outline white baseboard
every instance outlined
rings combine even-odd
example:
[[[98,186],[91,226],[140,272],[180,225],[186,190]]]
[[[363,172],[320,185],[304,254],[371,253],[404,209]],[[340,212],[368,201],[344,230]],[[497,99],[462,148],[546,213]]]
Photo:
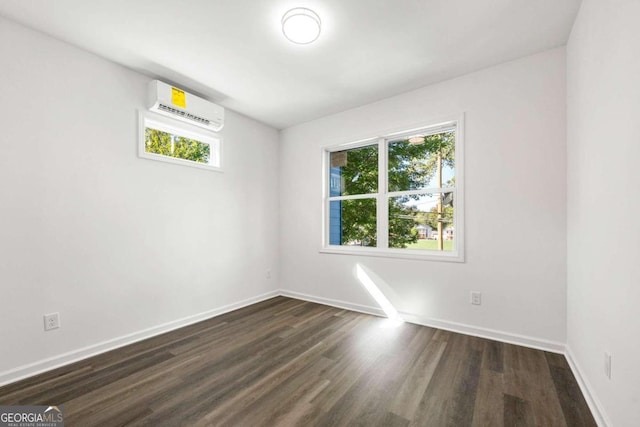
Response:
[[[0,386],[8,384],[57,368],[118,348],[195,323],[262,301],[278,296],[280,292],[276,290],[270,292],[190,316],[156,326],[79,349],[6,371],[0,373]]]
[[[598,426],[603,427],[608,427],[612,425],[611,421],[606,414],[602,405],[595,393],[587,378],[578,364],[574,355],[570,347],[567,344],[565,355],[570,367],[586,401]]]
[[[501,331],[453,322],[430,318],[406,312],[399,312],[401,317],[408,322],[454,332],[493,340],[551,352],[556,353],[564,354],[565,350],[564,343],[557,342]],[[280,295],[355,311],[380,316],[386,316],[380,308],[358,304],[306,294],[294,291],[280,289]]]
[[[351,303],[344,301],[321,297],[311,295],[294,291],[280,289],[279,294],[283,296],[330,306],[343,309],[379,316],[385,316],[385,313],[379,308],[359,304]]]
[[[466,324],[430,318],[406,312],[400,312],[401,317],[408,322],[459,333],[521,346],[560,354],[564,354],[565,348],[564,343],[508,332],[493,329],[474,326]]]

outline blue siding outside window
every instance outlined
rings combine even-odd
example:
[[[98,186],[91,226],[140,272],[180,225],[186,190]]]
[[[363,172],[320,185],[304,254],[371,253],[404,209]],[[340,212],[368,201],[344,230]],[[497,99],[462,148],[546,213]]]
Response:
[[[342,245],[342,230],[341,209],[342,201],[331,201],[329,209],[329,245]],[[330,170],[330,197],[341,196],[341,167],[332,167]]]

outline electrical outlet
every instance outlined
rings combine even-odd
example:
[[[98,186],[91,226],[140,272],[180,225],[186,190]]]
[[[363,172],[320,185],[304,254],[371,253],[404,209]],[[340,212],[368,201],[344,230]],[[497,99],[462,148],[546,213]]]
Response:
[[[611,372],[612,368],[611,364],[612,362],[612,358],[610,354],[606,352],[604,354],[604,372],[607,378],[611,380]]]
[[[265,275],[267,279],[270,279],[272,274],[271,270],[270,268],[266,270],[266,274]]]
[[[44,327],[45,331],[50,331],[48,330],[56,329],[60,327],[60,322],[59,313],[53,313],[51,314],[45,314],[44,317]]]
[[[471,293],[471,304],[474,305],[481,305],[481,293],[479,292],[474,291],[472,292]]]

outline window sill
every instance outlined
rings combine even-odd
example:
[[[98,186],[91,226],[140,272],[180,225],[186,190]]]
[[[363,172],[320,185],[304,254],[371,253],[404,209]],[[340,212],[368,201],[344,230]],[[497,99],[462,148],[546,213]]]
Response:
[[[464,263],[464,256],[456,251],[444,253],[432,253],[428,251],[418,251],[402,249],[385,249],[375,248],[353,247],[336,246],[334,247],[324,247],[320,249],[319,253],[330,254],[348,255],[355,256],[365,256],[389,258],[430,261],[453,262]]]
[[[140,152],[139,155],[140,158],[153,160],[175,164],[195,168],[202,169],[219,172],[223,172],[223,168],[204,163],[200,163],[193,161],[177,158],[150,153],[144,152]]]

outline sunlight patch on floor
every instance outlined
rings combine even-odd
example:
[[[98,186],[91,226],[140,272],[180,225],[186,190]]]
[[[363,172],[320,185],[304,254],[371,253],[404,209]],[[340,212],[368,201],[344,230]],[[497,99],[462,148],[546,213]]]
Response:
[[[362,267],[360,264],[356,264],[356,276],[360,282],[379,305],[389,319],[395,323],[393,324],[399,324],[403,323],[403,319],[399,315],[398,311],[393,306],[375,283]]]

